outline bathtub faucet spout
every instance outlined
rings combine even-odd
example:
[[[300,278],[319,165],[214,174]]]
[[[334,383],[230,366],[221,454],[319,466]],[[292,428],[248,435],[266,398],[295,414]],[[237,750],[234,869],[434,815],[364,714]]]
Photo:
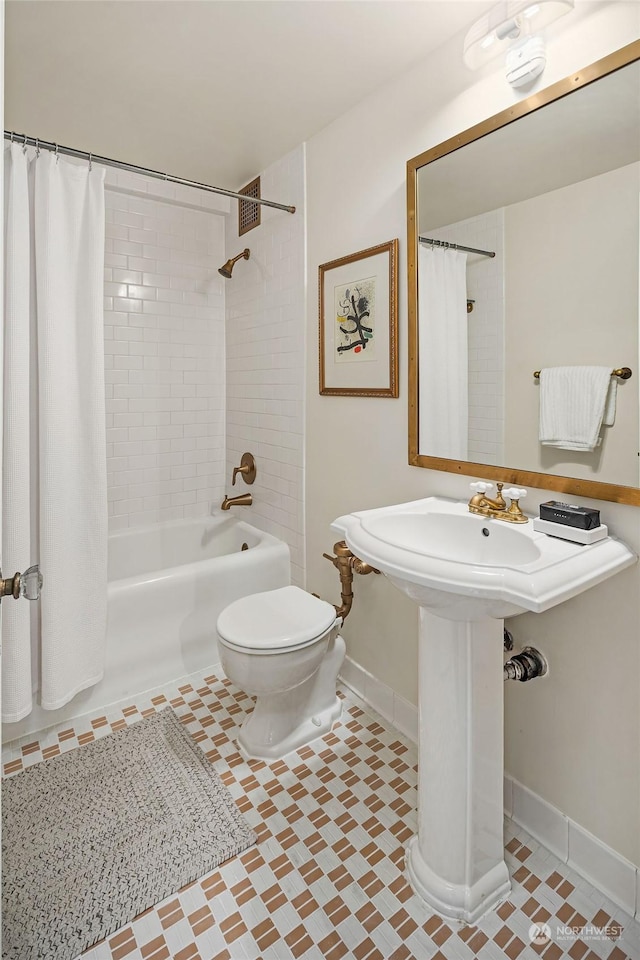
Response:
[[[226,495],[221,505],[221,509],[226,511],[230,509],[231,506],[248,506],[252,505],[252,496],[249,492],[244,494],[229,498]]]

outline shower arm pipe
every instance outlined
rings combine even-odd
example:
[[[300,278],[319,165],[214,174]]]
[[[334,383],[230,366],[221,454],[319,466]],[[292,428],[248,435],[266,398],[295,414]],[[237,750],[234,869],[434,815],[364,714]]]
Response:
[[[21,144],[25,147],[32,146],[39,150],[47,150],[56,154],[86,160],[90,163],[97,163],[166,182],[193,188],[239,200],[244,202],[258,204],[281,210],[293,214],[296,210],[295,206],[287,205],[264,199],[249,196],[229,190],[174,176],[151,169],[117,160],[74,148],[67,147],[51,142],[5,130],[4,139]]]
[[[418,238],[420,242],[433,246],[444,247],[448,249],[452,249],[477,254],[491,258],[495,258],[496,254],[495,252],[470,247],[458,244],[419,236]]]
[[[340,541],[333,544],[334,555],[323,553],[323,557],[331,562],[337,569],[340,577],[341,587],[341,605],[335,605],[336,615],[344,621],[350,612],[353,601],[353,576],[354,572],[361,575],[366,575],[370,573],[380,574],[380,571],[353,554],[348,547],[345,541]]]

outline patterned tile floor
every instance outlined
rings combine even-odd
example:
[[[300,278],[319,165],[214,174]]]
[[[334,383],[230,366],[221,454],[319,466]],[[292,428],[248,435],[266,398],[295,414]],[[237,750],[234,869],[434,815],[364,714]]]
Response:
[[[227,680],[201,674],[187,682],[94,719],[86,718],[8,747],[5,776],[97,738],[170,704],[217,770],[257,835],[258,844],[139,916],[115,934],[83,954],[83,960],[283,960],[290,958],[346,960],[492,960],[543,957],[547,960],[640,960],[640,926],[522,831],[506,821],[506,858],[514,882],[510,898],[474,928],[445,923],[412,894],[403,872],[404,848],[416,827],[417,748],[343,689],[343,717],[333,732],[274,764],[245,760],[238,753],[235,738],[241,721],[254,704]],[[529,932],[533,922],[548,924],[550,936],[532,944]]]

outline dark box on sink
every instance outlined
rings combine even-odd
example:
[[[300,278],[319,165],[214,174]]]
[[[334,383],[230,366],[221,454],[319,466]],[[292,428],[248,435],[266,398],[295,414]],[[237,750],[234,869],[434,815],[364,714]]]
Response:
[[[553,500],[540,504],[540,518],[549,521],[586,530],[590,530],[600,526],[600,512],[596,509],[569,504]]]

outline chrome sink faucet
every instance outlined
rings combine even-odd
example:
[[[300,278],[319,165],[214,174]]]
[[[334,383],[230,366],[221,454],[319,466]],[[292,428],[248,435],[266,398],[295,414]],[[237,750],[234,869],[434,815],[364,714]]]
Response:
[[[529,519],[523,514],[518,501],[526,495],[526,490],[521,488],[509,488],[503,492],[511,501],[508,507],[502,493],[504,484],[500,482],[496,483],[497,495],[493,500],[487,494],[493,492],[493,484],[482,481],[470,483],[470,488],[475,491],[468,504],[469,512],[479,515],[515,523],[526,523]]]

